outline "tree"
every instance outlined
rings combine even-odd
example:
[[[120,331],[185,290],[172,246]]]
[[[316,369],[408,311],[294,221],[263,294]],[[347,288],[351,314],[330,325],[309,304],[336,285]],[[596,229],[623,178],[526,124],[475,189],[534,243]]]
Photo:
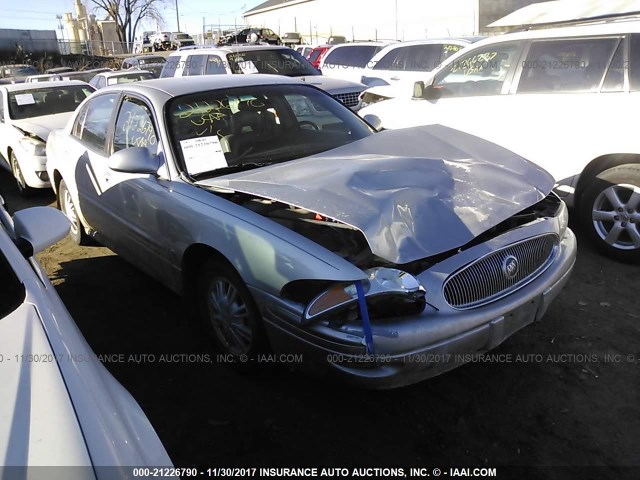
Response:
[[[119,40],[130,45],[135,41],[137,27],[143,19],[149,19],[162,22],[162,15],[159,8],[166,0],[89,0],[94,5],[94,9],[103,11],[107,14],[108,18],[115,21]]]

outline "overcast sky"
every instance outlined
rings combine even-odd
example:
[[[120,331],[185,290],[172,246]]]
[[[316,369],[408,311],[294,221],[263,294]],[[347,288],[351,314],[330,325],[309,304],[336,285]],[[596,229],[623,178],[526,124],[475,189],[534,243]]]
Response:
[[[71,12],[75,15],[74,0],[23,0],[19,1],[5,0],[0,0],[0,28],[55,30],[59,33],[57,15],[62,15],[67,12]],[[177,0],[180,17],[180,30],[192,33],[202,32],[203,16],[207,25],[212,24],[217,26],[218,22],[223,25],[243,24],[242,15],[243,11],[250,9],[260,4],[264,0]],[[161,0],[163,5],[161,8],[164,13],[164,21],[163,30],[176,31],[175,0]],[[149,23],[140,30],[155,30],[155,24]],[[91,1],[85,0],[85,4],[91,13]],[[105,18],[103,12],[99,11],[96,14],[99,19]]]

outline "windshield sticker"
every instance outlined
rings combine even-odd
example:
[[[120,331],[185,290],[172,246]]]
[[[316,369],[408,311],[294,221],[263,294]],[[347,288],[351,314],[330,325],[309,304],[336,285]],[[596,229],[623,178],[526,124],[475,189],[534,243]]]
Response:
[[[31,105],[35,104],[35,100],[34,99],[33,94],[29,93],[27,94],[16,94],[15,97],[16,102],[18,106],[25,105]]]
[[[239,60],[238,65],[244,74],[254,74],[259,73],[259,72],[254,63],[250,60],[245,60],[247,61],[240,61]]]
[[[214,170],[228,166],[227,162],[220,143],[218,136],[207,136],[181,140],[180,143],[186,167],[189,174],[196,174]]]

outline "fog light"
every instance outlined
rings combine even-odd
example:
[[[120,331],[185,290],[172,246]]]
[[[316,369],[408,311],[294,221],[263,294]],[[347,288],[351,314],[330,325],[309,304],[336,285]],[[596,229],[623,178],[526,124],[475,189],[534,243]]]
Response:
[[[47,171],[37,171],[35,172],[38,178],[42,181],[49,181],[49,177]]]

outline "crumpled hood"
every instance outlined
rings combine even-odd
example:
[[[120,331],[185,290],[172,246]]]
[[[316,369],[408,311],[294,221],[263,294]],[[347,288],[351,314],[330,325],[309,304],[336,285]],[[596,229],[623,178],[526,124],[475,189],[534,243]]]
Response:
[[[36,117],[20,120],[13,120],[12,124],[20,129],[37,136],[46,142],[50,132],[55,129],[63,128],[74,112],[66,112],[64,113]]]
[[[539,201],[549,194],[554,184],[553,178],[538,166],[499,146],[465,133],[438,125],[432,125],[399,130],[384,131],[350,144],[316,155],[285,163],[201,181],[200,185],[223,187],[297,206],[350,225],[362,231],[373,253],[393,263],[402,264],[441,253],[464,245],[480,234]]]

